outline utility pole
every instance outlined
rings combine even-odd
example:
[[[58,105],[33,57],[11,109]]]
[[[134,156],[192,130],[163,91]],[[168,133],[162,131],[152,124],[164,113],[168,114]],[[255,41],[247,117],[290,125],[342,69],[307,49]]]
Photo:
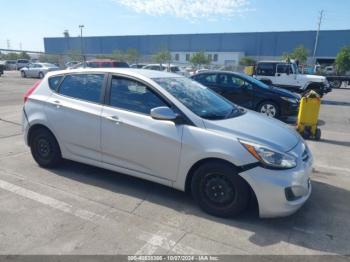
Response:
[[[322,10],[321,9],[318,23],[318,27],[316,35],[314,50],[313,55],[313,62],[315,66],[316,64],[316,55],[318,46],[319,38],[320,31],[322,23],[324,16],[324,10]]]
[[[22,42],[19,42],[19,47],[22,52]]]
[[[11,46],[10,41],[11,40],[7,39],[7,49],[11,49]]]
[[[81,54],[83,59],[83,63],[85,67],[85,65],[86,61],[84,53],[84,49],[83,38],[83,31],[84,25],[79,25],[80,31],[81,47]]]

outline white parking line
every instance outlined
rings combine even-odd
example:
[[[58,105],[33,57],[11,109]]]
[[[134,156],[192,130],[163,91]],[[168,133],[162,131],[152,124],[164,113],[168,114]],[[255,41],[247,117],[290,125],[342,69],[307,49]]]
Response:
[[[0,188],[5,190],[16,194],[21,196],[35,201],[50,207],[61,211],[67,213],[71,214],[84,220],[91,221],[98,219],[104,218],[104,217],[92,212],[82,209],[78,209],[74,210],[73,206],[64,202],[55,199],[35,192],[18,186],[7,182],[0,179]]]
[[[84,209],[77,208],[67,203],[42,194],[32,191],[0,179],[0,188],[7,191],[37,202],[57,210],[70,214],[74,216],[93,223],[99,223],[102,219],[109,224],[114,221],[105,221],[110,219],[106,217],[98,214]],[[169,232],[159,231],[155,234],[145,232],[141,232],[141,234],[137,237],[138,239],[147,242],[136,253],[136,255],[151,255],[155,253],[159,247],[167,251],[171,251],[172,250],[177,253],[187,250],[191,250],[193,253],[200,254],[204,254],[204,252],[200,250],[194,249],[187,246],[186,247],[176,243],[175,241],[169,239],[172,233]]]

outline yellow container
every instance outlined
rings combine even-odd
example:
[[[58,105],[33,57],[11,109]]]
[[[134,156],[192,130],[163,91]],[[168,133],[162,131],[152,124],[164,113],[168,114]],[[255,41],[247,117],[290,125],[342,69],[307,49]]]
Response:
[[[307,96],[302,98],[300,104],[297,123],[297,129],[300,134],[305,138],[313,138],[319,140],[321,137],[321,130],[317,127],[319,115],[321,100],[317,93],[311,91]]]
[[[248,75],[252,76],[254,73],[254,66],[247,66],[244,68],[244,72],[247,76]]]

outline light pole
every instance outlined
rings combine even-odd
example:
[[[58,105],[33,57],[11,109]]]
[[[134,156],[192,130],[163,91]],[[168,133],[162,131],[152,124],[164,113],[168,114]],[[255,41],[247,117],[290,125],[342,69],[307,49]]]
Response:
[[[79,25],[80,31],[81,47],[81,52],[83,60],[84,67],[86,62],[85,59],[86,61],[84,53],[83,36],[83,31],[84,25]]]

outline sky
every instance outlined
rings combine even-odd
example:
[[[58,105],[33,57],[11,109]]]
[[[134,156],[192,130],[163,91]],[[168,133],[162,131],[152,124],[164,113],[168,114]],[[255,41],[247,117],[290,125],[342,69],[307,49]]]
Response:
[[[350,29],[349,11],[350,7],[350,0],[0,0],[0,48],[7,48],[9,40],[10,48],[37,51],[44,50],[43,37],[62,37],[64,30],[68,30],[71,36],[78,36],[80,32],[79,25],[84,24],[83,35],[88,36],[125,35],[143,35],[189,33],[249,32],[316,30],[320,10],[324,10],[324,17],[321,29],[330,29],[335,30]]]

